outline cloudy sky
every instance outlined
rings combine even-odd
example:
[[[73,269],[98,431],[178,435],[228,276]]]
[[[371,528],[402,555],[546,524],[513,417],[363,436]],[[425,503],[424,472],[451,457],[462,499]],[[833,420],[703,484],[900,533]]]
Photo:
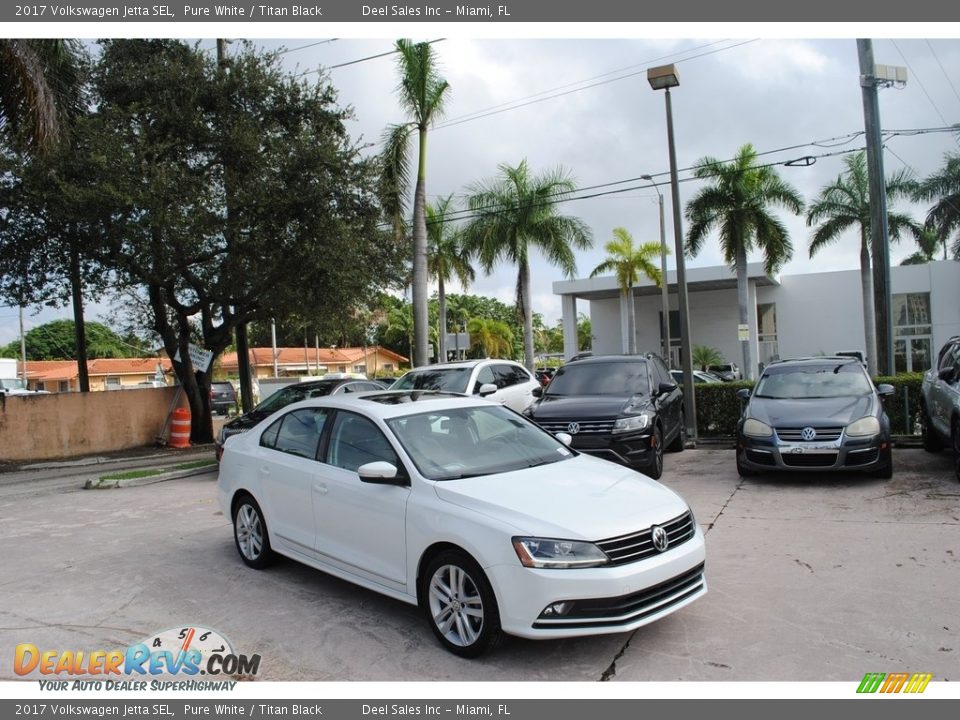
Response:
[[[777,171],[809,200],[841,172],[845,151],[863,147],[863,112],[855,39],[850,38],[732,37],[617,39],[478,39],[437,27],[417,27],[436,34],[412,38],[432,40],[451,91],[445,114],[429,135],[427,189],[430,199],[451,194],[462,196],[470,184],[494,176],[500,163],[516,164],[526,159],[534,172],[563,166],[581,186],[601,196],[564,203],[560,211],[580,216],[592,229],[595,249],[577,254],[578,276],[587,276],[604,258],[602,247],[617,226],[626,227],[638,241],[659,240],[657,195],[637,177],[648,174],[667,184],[668,162],[663,92],[652,92],[646,80],[646,68],[672,62],[678,66],[682,83],[672,94],[680,176],[704,155],[729,160],[744,143],[753,143],[765,162],[782,163],[811,155],[816,162],[808,167],[778,165]],[[945,153],[960,151],[957,134],[936,131],[960,120],[960,39],[926,39],[915,32],[912,38],[873,40],[876,62],[908,67],[907,87],[880,91],[882,126],[888,132],[884,162],[888,174],[906,167],[921,177],[941,167]],[[394,95],[398,77],[395,56],[374,57],[392,51],[393,37],[408,35],[410,29],[397,26],[395,34],[373,39],[287,36],[282,39],[249,39],[268,49],[285,49],[283,63],[311,79],[323,68],[338,90],[341,103],[354,108],[353,134],[360,141],[378,144],[384,127],[404,119]],[[811,231],[802,219],[782,212],[796,252],[783,274],[858,268],[858,239],[851,234],[811,262],[806,249]],[[552,323],[560,317],[559,299],[551,292],[560,272],[538,257],[534,265],[534,309]],[[503,266],[488,277],[479,276],[468,291],[512,302],[516,272]],[[17,337],[16,311],[0,308],[0,344]],[[687,267],[709,266],[723,263],[714,240]],[[891,249],[894,264],[915,250],[911,240]],[[686,202],[701,185],[692,179],[680,183],[681,202]],[[662,186],[666,201],[668,243],[673,244],[669,184]],[[47,312],[27,315],[27,328],[61,314]],[[201,40],[201,46],[213,52],[214,40]],[[925,208],[911,208],[920,219]]]

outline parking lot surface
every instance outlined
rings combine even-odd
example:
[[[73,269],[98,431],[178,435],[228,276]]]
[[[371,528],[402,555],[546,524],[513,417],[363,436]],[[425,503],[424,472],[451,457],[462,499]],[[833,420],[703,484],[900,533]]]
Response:
[[[460,660],[440,648],[418,610],[284,559],[264,572],[243,566],[234,548],[230,525],[216,504],[216,473],[112,490],[81,490],[77,470],[48,471],[32,481],[0,475],[0,645],[6,657],[0,664],[0,680],[16,679],[11,661],[15,645],[30,642],[41,648],[93,651],[121,648],[167,628],[192,625],[216,629],[241,653],[262,655],[259,680],[713,681],[858,681],[867,672],[931,672],[936,680],[958,680],[960,664],[960,488],[953,476],[950,456],[909,449],[895,451],[895,478],[886,481],[852,475],[764,476],[742,480],[736,473],[732,449],[707,448],[666,455],[663,482],[685,496],[706,532],[708,595],[691,606],[633,633],[557,641],[511,640],[478,660]]]

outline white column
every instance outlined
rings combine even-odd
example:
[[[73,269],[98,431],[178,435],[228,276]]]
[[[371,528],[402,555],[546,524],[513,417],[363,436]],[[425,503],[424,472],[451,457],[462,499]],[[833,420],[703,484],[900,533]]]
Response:
[[[561,295],[562,313],[562,319],[564,339],[564,359],[568,360],[578,352],[577,311],[576,297],[572,295]]]

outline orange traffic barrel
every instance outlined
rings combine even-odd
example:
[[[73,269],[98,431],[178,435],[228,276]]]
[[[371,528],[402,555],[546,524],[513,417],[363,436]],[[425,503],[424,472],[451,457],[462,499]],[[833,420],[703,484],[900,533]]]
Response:
[[[189,409],[177,407],[172,413],[172,417],[169,446],[175,448],[190,448],[191,416]]]

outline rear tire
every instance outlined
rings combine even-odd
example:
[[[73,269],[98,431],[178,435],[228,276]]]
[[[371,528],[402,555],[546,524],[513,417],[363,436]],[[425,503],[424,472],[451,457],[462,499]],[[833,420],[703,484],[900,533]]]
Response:
[[[275,557],[270,544],[267,528],[262,512],[255,500],[249,495],[243,495],[236,503],[233,516],[234,536],[236,547],[244,563],[252,568],[259,569],[267,567],[274,561]]]

